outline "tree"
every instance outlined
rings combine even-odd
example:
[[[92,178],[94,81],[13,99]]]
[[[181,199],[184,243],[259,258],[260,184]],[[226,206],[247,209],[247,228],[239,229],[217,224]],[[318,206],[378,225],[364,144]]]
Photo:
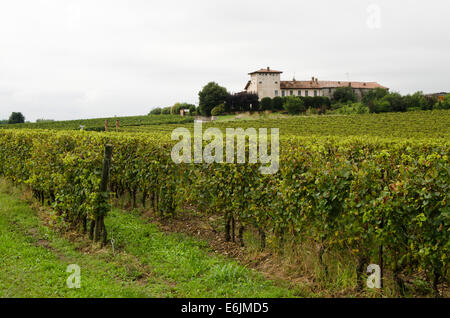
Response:
[[[189,108],[189,115],[193,116],[197,115],[197,113],[196,106],[192,104],[191,104]]]
[[[407,109],[416,109],[427,110],[432,109],[432,108],[435,103],[430,103],[431,100],[426,98],[423,93],[423,92],[419,91],[411,95],[407,95],[403,97],[405,105]]]
[[[340,87],[335,90],[333,94],[333,102],[337,103],[338,102],[344,103],[349,102],[355,102],[357,101],[357,97],[354,93],[352,88],[348,86],[349,87]]]
[[[288,96],[283,106],[286,111],[290,114],[298,114],[302,113],[306,111],[303,101],[299,98],[294,96]]]
[[[10,117],[8,121],[8,124],[12,124],[23,123],[25,122],[25,118],[21,112],[13,112]]]
[[[150,115],[160,115],[162,111],[163,110],[159,107],[152,109],[149,114]]]
[[[272,103],[272,110],[275,111],[279,111],[283,110],[283,106],[284,102],[283,98],[279,96],[277,96],[273,98]]]
[[[398,93],[391,93],[387,95],[383,98],[383,99],[388,101],[390,105],[390,111],[395,112],[404,112],[407,110],[407,106],[405,98],[404,98]]]
[[[205,116],[211,116],[211,111],[214,107],[224,103],[228,100],[229,94],[225,88],[220,86],[216,82],[211,82],[204,86],[203,88],[199,93],[199,109],[201,114]]]
[[[378,88],[380,87],[373,89],[372,89],[368,91],[363,95],[362,100],[363,104],[367,105],[367,106],[376,99],[380,99],[387,95],[388,94],[388,90],[383,88]]]
[[[181,103],[176,103],[171,107],[170,114],[175,115],[179,115],[180,113],[180,109],[182,109],[183,108]]]
[[[229,95],[225,104],[225,112],[232,112],[247,111],[251,110],[258,109],[259,101],[257,94],[244,92],[240,92],[235,94]]]
[[[438,101],[438,98],[434,96],[425,96],[425,98],[427,101],[427,103],[426,108],[422,108],[422,110],[432,110],[434,106]]]
[[[166,107],[162,108],[161,114],[170,114],[171,112],[171,107]]]
[[[265,110],[271,110],[272,108],[272,99],[269,97],[263,97],[260,103],[260,110],[264,111]]]

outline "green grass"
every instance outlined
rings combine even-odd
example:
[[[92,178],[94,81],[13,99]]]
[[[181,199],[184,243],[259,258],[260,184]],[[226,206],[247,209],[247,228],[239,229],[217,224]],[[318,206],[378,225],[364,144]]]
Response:
[[[181,234],[172,234],[168,235],[160,232],[155,225],[146,222],[135,213],[113,210],[107,221],[107,227],[114,238],[118,247],[136,256],[145,264],[151,267],[155,274],[170,282],[176,283],[173,296],[200,297],[282,297],[307,296],[300,288],[296,290],[276,286],[271,282],[264,279],[258,274],[232,261],[216,255],[212,255],[205,243]]]
[[[0,193],[0,297],[241,297],[282,297],[307,296],[300,290],[289,289],[286,285],[281,286],[265,279],[259,274],[233,261],[217,255],[212,255],[205,243],[182,235],[161,233],[154,224],[147,223],[139,215],[115,209],[107,219],[107,225],[115,240],[115,254],[110,247],[101,249],[89,248],[84,253],[82,247],[86,247],[86,241],[71,241],[58,235],[55,230],[43,225],[40,219],[29,205],[10,194]],[[78,264],[81,269],[81,289],[71,289],[66,286],[66,281],[70,274],[65,271],[69,264]]]

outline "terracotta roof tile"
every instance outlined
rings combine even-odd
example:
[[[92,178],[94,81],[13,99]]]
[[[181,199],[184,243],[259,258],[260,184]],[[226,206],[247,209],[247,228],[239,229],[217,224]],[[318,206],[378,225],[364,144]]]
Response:
[[[356,89],[365,89],[363,88],[369,89],[382,88],[387,89],[387,88],[375,82],[359,82],[337,81],[315,81],[309,80],[311,81],[281,81],[280,84],[281,89],[311,89],[328,88],[332,88],[345,87],[349,86]]]
[[[259,71],[256,71],[249,73],[249,75],[259,73],[274,73],[279,74],[283,73],[281,71],[273,70],[271,70],[268,66],[267,68],[258,70]]]

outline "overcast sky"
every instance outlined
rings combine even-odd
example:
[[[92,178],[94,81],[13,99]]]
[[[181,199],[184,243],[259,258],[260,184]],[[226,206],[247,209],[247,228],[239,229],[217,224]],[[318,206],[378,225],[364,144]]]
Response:
[[[176,102],[198,103],[198,92],[208,81],[216,81],[232,92],[242,91],[249,77],[248,72],[267,66],[283,71],[282,79],[290,81],[295,74],[296,80],[309,79],[314,76],[324,80],[376,81],[392,90],[407,94],[421,89],[424,93],[450,91],[450,2],[441,0],[415,1],[398,1],[332,0],[326,1],[274,0],[238,1],[192,0],[188,1],[114,0],[0,0],[0,119],[7,119],[12,111],[21,111],[30,122],[39,118],[52,119],[66,119],[147,114],[152,108],[172,105]]]

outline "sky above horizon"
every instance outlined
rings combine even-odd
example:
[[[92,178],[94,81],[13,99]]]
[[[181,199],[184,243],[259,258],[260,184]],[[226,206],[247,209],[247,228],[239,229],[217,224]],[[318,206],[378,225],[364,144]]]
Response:
[[[367,1],[363,0],[281,1],[252,0],[242,1],[229,0],[225,1],[197,0],[188,1],[110,0],[0,0],[0,119],[7,119],[13,111],[21,111],[30,122],[40,118],[57,120],[115,116],[145,115],[153,108],[170,106],[177,102],[198,103],[198,91],[210,81],[215,81],[232,92],[242,91],[249,78],[249,72],[265,67],[283,71],[282,80],[307,80],[313,76],[321,80],[375,81],[403,94],[412,93],[419,90],[429,93],[450,91],[450,2],[440,0]]]

